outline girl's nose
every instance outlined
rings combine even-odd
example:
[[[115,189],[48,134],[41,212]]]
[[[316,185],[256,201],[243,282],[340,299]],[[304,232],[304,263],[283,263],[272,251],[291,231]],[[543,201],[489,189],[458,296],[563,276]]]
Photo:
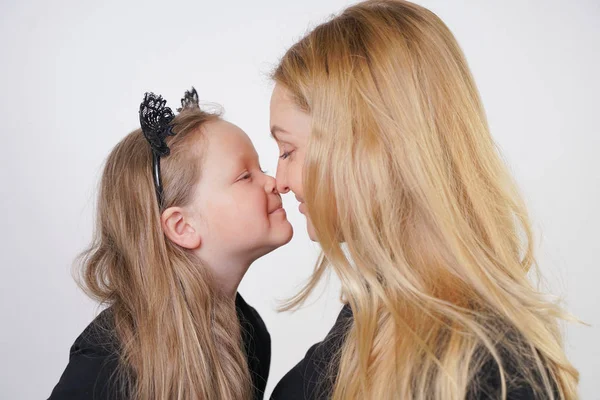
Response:
[[[277,184],[275,178],[271,176],[267,175],[266,174],[265,189],[266,193],[277,193]]]

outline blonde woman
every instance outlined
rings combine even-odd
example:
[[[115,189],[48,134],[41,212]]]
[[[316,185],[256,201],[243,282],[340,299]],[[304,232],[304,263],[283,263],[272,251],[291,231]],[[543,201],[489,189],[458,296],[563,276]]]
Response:
[[[270,336],[260,316],[237,292],[240,281],[254,260],[288,242],[292,235],[292,228],[281,205],[274,178],[263,173],[254,147],[245,132],[217,115],[199,109],[197,93],[192,89],[182,101],[182,110],[176,117],[160,96],[147,94],[140,108],[141,127],[125,137],[110,153],[103,172],[98,203],[97,236],[82,258],[82,285],[92,297],[109,306],[85,329],[72,346],[68,365],[51,395],[50,400],[75,399],[243,400],[262,399],[270,367]]]
[[[531,228],[526,208],[491,138],[479,95],[464,57],[453,35],[439,18],[427,9],[405,1],[382,0],[358,3],[307,34],[287,51],[272,76],[276,83],[271,102],[271,131],[279,146],[280,155],[276,177],[279,193],[293,192],[300,203],[310,237],[321,245],[323,253],[307,286],[286,305],[290,309],[305,300],[328,268],[339,276],[346,304],[328,336],[308,351],[304,359],[279,382],[271,397],[276,400],[313,399],[418,399],[422,400],[495,399],[577,399],[578,372],[566,358],[558,323],[566,314],[529,283],[528,272],[536,266]]]

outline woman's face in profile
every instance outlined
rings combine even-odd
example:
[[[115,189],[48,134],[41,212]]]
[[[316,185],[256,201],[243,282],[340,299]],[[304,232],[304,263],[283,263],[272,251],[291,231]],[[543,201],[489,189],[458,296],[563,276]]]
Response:
[[[270,108],[270,120],[271,132],[277,143],[279,150],[279,157],[276,174],[277,186],[278,191],[283,194],[292,191],[300,204],[298,210],[307,217],[307,229],[310,238],[314,241],[316,237],[313,226],[307,214],[307,207],[304,201],[302,173],[305,153],[311,127],[311,116],[303,111],[295,104],[289,91],[280,84],[276,84],[272,94]]]

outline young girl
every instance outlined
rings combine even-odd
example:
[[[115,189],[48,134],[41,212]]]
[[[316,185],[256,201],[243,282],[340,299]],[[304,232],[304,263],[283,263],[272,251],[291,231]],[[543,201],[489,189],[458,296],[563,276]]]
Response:
[[[270,364],[270,336],[259,314],[237,294],[238,285],[252,262],[289,241],[292,233],[273,178],[264,174],[251,141],[243,131],[214,114],[200,110],[196,91],[186,92],[179,115],[175,116],[159,95],[147,94],[140,107],[141,128],[127,135],[109,155],[102,177],[98,203],[97,234],[91,246],[82,256],[82,285],[90,296],[109,306],[85,329],[72,346],[68,366],[51,394],[50,399],[259,399],[263,397]]]
[[[377,0],[355,4],[328,22],[320,25],[289,49],[273,74],[276,83],[271,102],[271,127],[281,153],[276,175],[279,192],[293,191],[307,220],[308,234],[321,245],[324,255],[305,289],[289,305],[299,304],[309,295],[327,268],[332,268],[340,278],[346,304],[326,340],[308,350],[306,357],[281,380],[271,396],[277,400],[311,399],[360,400],[414,399],[423,400],[496,399],[577,399],[577,371],[566,357],[558,324],[567,314],[535,289],[526,273],[536,265],[531,227],[524,204],[492,140],[477,90],[465,59],[453,35],[434,13],[407,1]]]

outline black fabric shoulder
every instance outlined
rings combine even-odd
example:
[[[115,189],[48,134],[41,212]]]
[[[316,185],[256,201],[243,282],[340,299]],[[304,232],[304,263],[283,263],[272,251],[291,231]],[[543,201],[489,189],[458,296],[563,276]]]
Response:
[[[255,400],[263,399],[267,381],[270,370],[271,354],[271,338],[266,326],[259,313],[252,307],[246,303],[242,296],[238,293],[236,297],[236,308],[241,329],[242,337],[248,361],[248,365],[253,383]]]
[[[329,399],[335,379],[335,371],[337,371],[338,356],[346,334],[353,320],[351,308],[347,305],[342,308],[334,325],[323,341],[312,346],[307,352],[304,358],[284,376],[275,388],[271,396],[271,400],[314,400]]]
[[[503,348],[499,348],[498,352],[502,361],[507,389],[507,400],[545,400],[549,396],[537,393],[534,387],[543,387],[541,374],[534,372],[538,369],[533,365],[533,361],[524,361],[532,358],[523,354],[517,355],[511,354]],[[500,374],[500,369],[495,359],[488,353],[481,368],[477,371],[468,392],[467,400],[474,400],[495,399],[500,398],[502,385]],[[510,340],[516,340],[517,335],[512,334]],[[530,365],[526,372],[523,369],[523,365]],[[517,357],[522,357],[521,362],[517,362]],[[559,396],[555,391],[555,397]]]
[[[353,320],[351,308],[346,305],[340,313],[337,320],[331,330],[322,342],[316,344],[309,349],[303,359],[282,378],[271,395],[271,400],[325,400],[330,398],[332,385],[335,381],[335,374],[337,370],[337,356],[342,345],[346,333]],[[467,400],[495,400],[500,398],[501,390],[501,383],[498,365],[489,354],[484,360],[475,375],[468,391]],[[506,352],[499,349],[507,378],[507,400],[541,400],[547,398],[542,395],[536,395],[531,382],[527,381],[522,371],[517,370],[515,359]],[[517,340],[514,334],[509,340]],[[555,397],[559,396],[556,392]]]
[[[118,353],[118,340],[115,335],[113,314],[112,312],[112,308],[109,307],[101,312],[86,328],[76,340],[74,345],[82,349],[93,349],[98,355],[113,355]]]
[[[109,307],[100,313],[85,329],[74,342],[70,350],[69,362],[58,383],[53,390],[50,396],[49,400],[81,400],[86,399],[105,400],[128,399],[127,394],[122,391],[119,379],[119,342],[115,335],[113,314]],[[263,320],[255,309],[246,303],[239,294],[236,298],[236,308],[241,327],[243,341],[254,386],[254,399],[259,400],[263,398],[270,367],[271,349],[271,339]]]
[[[244,300],[242,296],[238,293],[236,296],[236,308],[238,316],[241,322],[246,321],[252,329],[256,329],[258,333],[262,334],[270,338],[270,335],[266,326],[263,320],[258,312]]]
[[[85,329],[74,342],[70,349],[69,362],[58,383],[53,390],[49,398],[51,400],[107,399],[125,399],[125,395],[119,395],[119,388],[116,375],[118,367],[118,342],[114,336],[112,314],[110,308],[101,312]]]

